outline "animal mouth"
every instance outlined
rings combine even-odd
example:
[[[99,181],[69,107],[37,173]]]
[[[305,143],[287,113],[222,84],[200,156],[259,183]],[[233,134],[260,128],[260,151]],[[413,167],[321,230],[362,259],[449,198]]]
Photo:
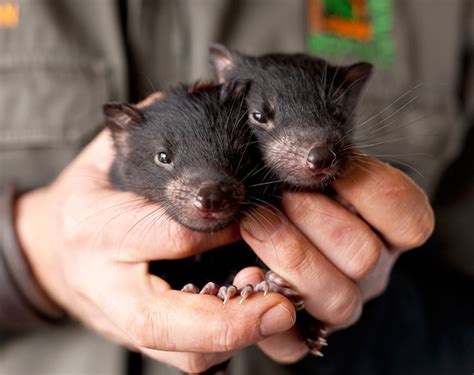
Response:
[[[238,214],[238,210],[231,210],[215,212],[200,212],[196,209],[189,212],[189,211],[184,215],[179,220],[181,224],[194,231],[203,232],[214,232],[222,230],[228,226],[237,218]]]
[[[230,218],[235,215],[235,214],[234,210],[226,210],[228,211],[214,212],[198,212],[202,219],[203,219],[211,221],[216,220],[225,220]]]
[[[291,171],[288,170],[286,175],[281,177],[285,180],[290,184],[298,187],[310,189],[319,189],[324,187],[329,184],[329,182],[339,174],[340,170],[337,166],[327,168],[314,170],[310,170],[306,168],[301,168],[295,169]]]
[[[340,168],[337,162],[331,165],[326,167],[312,168],[308,168],[307,165],[305,167],[301,167],[294,169],[294,174],[300,178],[318,179],[323,178],[330,178],[338,174]]]
[[[337,172],[337,168],[331,167],[330,168],[326,168],[313,171],[310,173],[312,177],[316,177],[314,178],[321,177],[330,177],[336,174]]]

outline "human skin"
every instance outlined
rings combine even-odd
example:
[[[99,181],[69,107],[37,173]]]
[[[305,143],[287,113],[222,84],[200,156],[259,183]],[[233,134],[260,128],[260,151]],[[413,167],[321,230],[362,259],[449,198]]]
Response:
[[[245,218],[241,224],[243,237],[263,261],[303,295],[307,312],[329,325],[331,331],[346,327],[356,322],[361,315],[363,303],[383,293],[386,288],[393,265],[403,252],[421,246],[430,236],[434,227],[434,215],[426,195],[413,181],[400,171],[374,158],[364,158],[361,162],[352,164],[333,185],[344,205],[320,193],[284,193],[282,199],[283,212],[261,210],[259,219]],[[264,352],[278,362],[287,363],[295,362],[307,354],[308,349],[296,332],[292,330],[264,340],[258,344]],[[252,282],[261,278],[262,271],[254,268],[239,277],[246,279],[241,283]],[[285,345],[280,344],[284,338]]]
[[[105,130],[67,167],[50,186],[22,195],[17,203],[16,222],[19,239],[37,280],[55,302],[84,324],[114,341],[190,373],[200,372],[231,357],[236,350],[257,343],[264,352],[275,360],[286,363],[298,360],[308,351],[294,329],[295,311],[291,303],[279,294],[256,294],[240,305],[238,299],[228,301],[226,305],[213,296],[187,294],[174,290],[162,279],[148,273],[148,263],[153,260],[182,258],[244,238],[267,265],[286,279],[303,295],[309,312],[334,330],[354,323],[360,315],[363,302],[381,293],[384,289],[394,262],[401,252],[419,246],[428,238],[433,228],[433,214],[425,194],[401,172],[374,159],[358,166],[353,164],[333,187],[359,213],[360,218],[339,203],[319,193],[285,193],[282,198],[282,212],[261,209],[258,214],[259,220],[244,218],[239,228],[233,226],[213,235],[193,232],[164,216],[159,207],[130,193],[113,191],[108,185],[107,177],[114,155],[110,134]],[[262,271],[254,267],[240,271],[235,280],[237,285],[258,281]],[[141,103],[145,105],[157,95]]]

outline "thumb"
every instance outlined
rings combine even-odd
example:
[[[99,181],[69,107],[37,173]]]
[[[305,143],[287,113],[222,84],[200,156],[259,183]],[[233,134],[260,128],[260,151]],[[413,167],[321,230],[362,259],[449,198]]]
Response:
[[[91,170],[95,170],[104,175],[107,174],[114,159],[115,155],[115,151],[111,134],[110,129],[103,129],[81,152],[70,166],[70,168],[81,167]]]
[[[128,288],[127,295],[113,299],[122,305],[114,310],[122,323],[127,325],[127,331],[137,346],[144,348],[176,351],[199,352],[224,352],[236,350],[256,343],[267,337],[287,330],[295,324],[296,313],[290,301],[278,294],[271,293],[266,296],[255,294],[239,305],[239,298],[231,299],[225,305],[218,297],[207,295],[191,294],[169,289],[163,279],[148,274],[144,294]],[[123,301],[131,301],[124,305]]]

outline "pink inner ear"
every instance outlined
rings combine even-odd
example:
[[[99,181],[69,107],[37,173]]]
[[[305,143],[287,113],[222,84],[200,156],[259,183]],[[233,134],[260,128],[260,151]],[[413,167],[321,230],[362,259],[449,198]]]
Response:
[[[225,72],[233,68],[234,66],[234,61],[231,52],[224,47],[220,48],[216,47],[211,47],[210,49],[211,59],[217,74],[219,83],[225,83]]]
[[[142,115],[136,107],[131,105],[126,104],[122,106],[122,108],[123,114],[119,115],[118,119],[125,121],[123,125],[127,125],[131,122],[139,123],[143,121],[144,119]],[[121,117],[124,116],[124,118]]]
[[[116,122],[122,125],[120,126],[122,127],[127,127],[130,123],[134,122],[132,118],[126,114],[125,113],[121,113],[115,117]]]
[[[211,81],[198,81],[188,87],[188,93],[191,94],[198,91],[208,91],[214,87],[214,83]]]
[[[125,103],[109,103],[105,104],[103,108],[105,116],[105,122],[108,127],[113,131],[120,131],[120,129],[124,130],[135,124],[138,124],[144,121],[144,117],[143,116],[138,108],[132,105]]]
[[[232,61],[225,58],[221,59],[215,60],[215,66],[217,73],[218,81],[221,85],[222,84],[226,82],[225,77],[225,73],[233,67],[233,65]]]
[[[166,95],[162,92],[155,92],[143,100],[139,102],[136,106],[138,107],[136,108],[142,108],[151,104],[158,100],[163,98]]]
[[[367,63],[358,63],[353,65],[352,65],[347,68],[347,72],[345,76],[345,80],[349,82],[362,81],[363,81],[368,78],[372,70],[372,65]]]

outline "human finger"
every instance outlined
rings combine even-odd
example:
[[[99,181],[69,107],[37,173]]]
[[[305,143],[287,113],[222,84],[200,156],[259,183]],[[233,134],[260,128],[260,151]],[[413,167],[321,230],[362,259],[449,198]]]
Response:
[[[434,226],[434,215],[426,194],[407,176],[399,170],[374,158],[362,157],[357,161],[353,162],[342,176],[336,179],[333,185],[337,193],[350,203],[355,209],[372,227],[376,229],[391,246],[398,249],[410,249],[422,245],[432,233]]]
[[[224,304],[221,300],[213,296],[187,293],[171,290],[159,277],[148,275],[148,281],[143,285],[120,285],[119,279],[114,283],[120,292],[120,300],[109,296],[105,307],[126,330],[134,343],[141,348],[205,353],[210,352],[228,352],[254,344],[264,338],[289,329],[295,323],[295,311],[290,301],[278,294],[266,295],[256,295],[246,303],[240,305],[238,299],[231,299]]]
[[[362,220],[337,202],[322,193],[312,192],[314,193],[284,193],[282,199],[282,206],[289,219],[341,272],[355,280],[361,279],[371,271],[377,262],[384,244],[374,231]]]
[[[255,219],[246,216],[241,224],[241,232],[244,239],[271,270],[283,277],[290,285],[300,293],[305,302],[305,307],[311,315],[326,323],[337,325],[352,323],[359,315],[361,310],[361,299],[360,292],[356,284],[339,270],[329,261],[320,252],[294,225],[287,220],[281,212],[260,209],[252,215]]]

